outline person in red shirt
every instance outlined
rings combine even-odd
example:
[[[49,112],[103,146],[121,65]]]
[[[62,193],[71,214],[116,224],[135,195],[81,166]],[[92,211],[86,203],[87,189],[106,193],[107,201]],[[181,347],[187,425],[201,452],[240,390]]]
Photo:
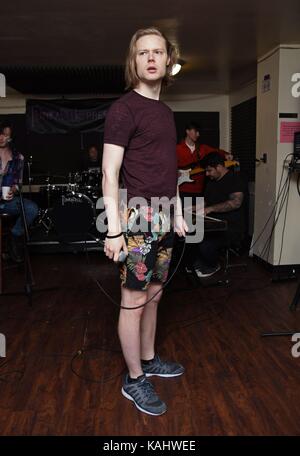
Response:
[[[217,148],[204,144],[196,144],[200,135],[199,131],[199,127],[195,122],[190,122],[185,129],[185,137],[183,141],[177,145],[176,149],[177,155],[177,161],[178,169],[181,170],[186,170],[200,167],[200,161],[211,152],[219,152],[223,158],[227,158],[226,156],[227,152]],[[179,188],[181,198],[188,196],[194,198],[197,196],[202,196],[204,191],[205,177],[204,171],[200,172],[191,176],[188,181],[181,184]],[[182,173],[179,171],[179,175]]]

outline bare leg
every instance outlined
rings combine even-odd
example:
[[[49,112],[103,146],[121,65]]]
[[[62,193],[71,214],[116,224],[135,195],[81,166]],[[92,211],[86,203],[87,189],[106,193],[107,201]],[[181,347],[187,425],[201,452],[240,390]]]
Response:
[[[151,301],[147,303],[144,309],[141,320],[141,332],[140,330],[141,338],[141,359],[145,360],[149,360],[153,358],[155,354],[155,347],[154,349],[155,340],[157,317],[157,307],[162,295],[162,284],[156,283],[150,283],[147,292],[147,301],[154,295],[159,291],[160,291]]]
[[[140,353],[141,341],[140,333],[141,325],[141,318],[144,311],[144,307],[132,310],[128,309],[120,309],[118,329],[119,336],[123,353],[128,369],[130,377],[135,378],[143,374],[141,366],[141,351]],[[131,290],[124,287],[121,287],[122,300],[120,305],[127,307],[135,307],[143,304],[147,299],[147,292]]]

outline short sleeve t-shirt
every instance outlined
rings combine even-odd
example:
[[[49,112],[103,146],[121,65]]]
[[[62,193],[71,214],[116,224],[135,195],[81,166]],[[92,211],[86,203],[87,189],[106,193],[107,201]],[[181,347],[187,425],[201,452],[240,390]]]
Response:
[[[164,197],[172,198],[176,195],[177,181],[176,134],[173,112],[163,102],[145,97],[132,90],[112,104],[106,116],[104,136],[104,143],[123,146],[125,149],[121,172],[122,182],[128,193],[128,198],[139,196],[150,201],[151,197]]]
[[[205,205],[209,206],[225,202],[230,198],[230,194],[240,192],[245,193],[245,185],[239,176],[239,175],[229,170],[220,180],[209,180],[207,183],[204,194],[205,201]],[[244,227],[244,208],[242,203],[240,208],[232,211],[221,213],[215,213],[211,215],[228,222],[228,232],[239,234],[243,233]]]

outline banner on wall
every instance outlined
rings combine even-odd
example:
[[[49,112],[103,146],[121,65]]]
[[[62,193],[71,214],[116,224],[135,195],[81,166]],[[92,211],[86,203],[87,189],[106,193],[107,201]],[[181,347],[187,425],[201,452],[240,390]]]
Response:
[[[107,110],[115,99],[109,99],[99,100],[95,99],[77,100],[67,100],[63,99],[55,100],[42,100],[32,99],[27,101],[26,106],[26,123],[28,131],[40,134],[63,134],[75,132],[96,132],[103,133],[104,129],[104,123]]]

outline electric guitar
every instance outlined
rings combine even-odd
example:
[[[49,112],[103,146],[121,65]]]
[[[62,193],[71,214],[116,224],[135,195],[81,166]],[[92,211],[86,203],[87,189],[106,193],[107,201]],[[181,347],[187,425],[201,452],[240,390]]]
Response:
[[[191,178],[191,176],[204,173],[205,169],[201,167],[197,167],[192,169],[191,168],[187,169],[179,169],[178,172],[178,186],[179,186],[185,182],[194,182]],[[225,167],[228,168],[234,166],[239,166],[239,162],[234,160],[229,160],[225,161]]]

